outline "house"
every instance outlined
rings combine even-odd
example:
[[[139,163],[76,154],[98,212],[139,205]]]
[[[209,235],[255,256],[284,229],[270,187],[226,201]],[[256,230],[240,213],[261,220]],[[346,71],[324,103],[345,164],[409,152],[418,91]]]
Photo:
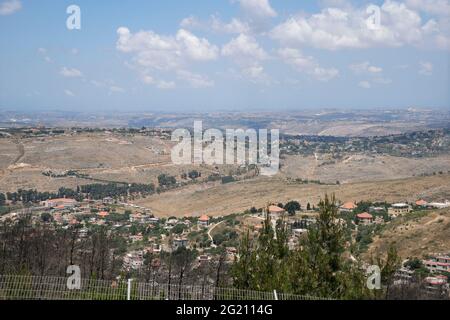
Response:
[[[198,264],[201,265],[207,264],[207,263],[211,261],[211,257],[208,255],[200,255],[198,258]]]
[[[428,204],[429,203],[422,199],[419,200],[418,199],[415,203],[416,206],[421,207],[426,207]]]
[[[449,263],[450,265],[450,256],[438,256],[435,258],[437,262],[445,263]]]
[[[210,219],[207,215],[203,215],[199,218],[198,223],[199,225],[203,227],[208,227],[209,225]]]
[[[357,207],[357,205],[353,202],[347,202],[345,203],[339,207],[340,212],[353,212]]]
[[[437,258],[432,258],[434,259],[422,261],[424,262],[423,263],[428,270],[432,273],[445,272],[450,272],[450,261],[448,262],[441,262],[444,261],[449,261],[444,259],[442,259],[438,261]]]
[[[357,215],[358,223],[362,225],[369,225],[373,224],[374,220],[374,217],[370,214],[366,212],[362,213]]]
[[[148,219],[148,223],[153,224],[158,224],[159,222],[159,218],[153,217],[151,217]]]
[[[394,284],[396,285],[409,284],[413,279],[414,271],[406,267],[403,267],[398,270],[397,271],[394,276]]]
[[[274,220],[278,220],[280,217],[286,213],[285,209],[274,205],[270,205],[268,209],[270,218]]]
[[[97,213],[97,215],[100,219],[104,219],[108,217],[110,215],[109,212],[105,211],[101,211]]]
[[[143,251],[134,251],[125,255],[124,259],[123,260],[123,268],[128,271],[133,270],[139,270],[144,264],[144,255]]]
[[[103,200],[103,204],[114,204],[114,200],[115,201],[112,197],[105,197]]]
[[[390,216],[395,218],[396,217],[404,215],[410,213],[412,210],[411,206],[409,204],[405,203],[395,203],[397,204],[393,204],[388,210],[388,213]]]
[[[271,205],[270,207],[269,205],[268,211],[269,209],[269,214],[275,214],[280,215],[285,213],[286,212],[284,208],[280,208],[279,206]]]
[[[441,275],[439,276],[429,277],[425,278],[425,288],[428,293],[435,294],[439,296],[443,296],[448,294],[449,290],[448,278],[445,276]]]
[[[186,238],[177,238],[173,240],[173,250],[176,250],[183,247],[187,247],[188,243],[188,239]]]
[[[59,198],[57,199],[53,199],[45,201],[44,201],[41,203],[44,207],[49,208],[53,208],[57,207],[64,208],[74,208],[77,203],[78,202],[74,199],[64,198]]]

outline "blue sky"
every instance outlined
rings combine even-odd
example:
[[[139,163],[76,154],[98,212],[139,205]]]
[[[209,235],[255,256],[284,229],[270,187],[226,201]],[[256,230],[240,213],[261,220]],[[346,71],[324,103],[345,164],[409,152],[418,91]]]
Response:
[[[418,107],[449,108],[450,0],[363,1],[325,0],[320,1],[272,0],[119,1],[115,0],[78,1],[30,0],[0,0],[0,108],[10,110],[142,111],[287,110],[310,108],[373,108]],[[81,8],[81,30],[69,30],[66,26],[66,8],[73,3]],[[379,8],[381,24],[372,29],[366,24],[372,14],[366,11],[371,4]]]

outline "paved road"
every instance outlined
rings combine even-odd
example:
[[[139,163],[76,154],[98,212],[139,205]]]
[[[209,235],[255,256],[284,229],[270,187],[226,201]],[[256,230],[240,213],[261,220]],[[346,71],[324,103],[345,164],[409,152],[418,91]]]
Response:
[[[211,235],[212,230],[213,230],[221,224],[225,222],[227,220],[224,220],[220,222],[211,226],[208,231],[207,233],[209,238],[210,239],[212,244],[211,243],[211,247],[215,248],[217,247],[214,243],[213,237]]]

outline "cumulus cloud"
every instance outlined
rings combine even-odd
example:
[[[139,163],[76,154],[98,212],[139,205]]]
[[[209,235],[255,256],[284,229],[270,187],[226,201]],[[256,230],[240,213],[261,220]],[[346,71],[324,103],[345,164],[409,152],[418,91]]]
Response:
[[[339,75],[339,71],[335,68],[325,68],[321,67],[317,61],[313,57],[309,56],[304,56],[300,50],[292,48],[283,48],[278,50],[278,56],[287,64],[292,66],[299,72],[307,74],[320,81],[326,82],[331,80]]]
[[[263,48],[259,44],[254,37],[244,34],[240,34],[239,36],[234,38],[229,42],[223,46],[221,52],[223,56],[231,58],[234,62],[238,64],[242,71],[242,75],[256,82],[268,82],[268,77],[261,62],[269,58],[269,56]]]
[[[430,62],[420,62],[419,73],[420,74],[426,76],[431,76],[433,73],[433,68],[434,68],[432,63]]]
[[[186,70],[178,70],[177,75],[178,79],[185,81],[192,87],[195,88],[203,88],[210,87],[214,86],[214,81],[213,81],[209,79],[205,76],[198,74],[196,74]]]
[[[111,86],[109,89],[110,93],[124,93],[125,91],[125,89],[121,87],[115,86]]]
[[[225,22],[220,19],[217,15],[211,15],[210,19],[206,21],[201,21],[195,17],[191,16],[186,18],[181,21],[180,26],[185,29],[192,30],[212,31],[216,33],[225,34],[239,34],[244,33],[246,34],[251,32],[251,27],[249,23],[242,20],[238,18],[232,18],[230,22]]]
[[[425,12],[431,14],[441,16],[450,16],[450,1],[446,0],[406,0],[405,2],[408,7]]]
[[[241,7],[244,11],[250,15],[257,17],[265,18],[270,17],[270,18],[274,17],[278,16],[277,15],[276,11],[272,8],[269,2],[269,0],[238,0]]]
[[[238,37],[234,38],[228,43],[223,46],[222,51],[222,55],[232,57],[239,60],[247,60],[247,59],[260,61],[268,58],[268,55],[265,51],[259,44],[254,37],[249,36],[241,33]]]
[[[83,75],[81,71],[75,68],[70,68],[64,67],[60,70],[60,74],[65,77],[71,78],[82,77]]]
[[[367,62],[358,63],[350,65],[350,69],[356,74],[367,74],[374,75],[379,74],[384,70],[380,67],[377,67],[370,64],[370,62],[366,61]]]
[[[368,28],[368,19],[370,15],[366,11],[367,7],[359,8],[350,7],[338,8],[329,7],[316,14],[308,15],[302,14],[288,19],[277,26],[270,33],[271,37],[285,45],[296,46],[308,45],[317,48],[331,50],[378,47],[398,47],[406,45],[422,45],[429,36],[436,35],[437,30],[432,29],[428,21],[424,22],[419,14],[405,4],[389,0],[386,0],[380,8],[381,12],[381,26],[375,30]]]
[[[208,40],[203,38],[201,39],[197,37],[193,34],[188,31],[182,29],[177,32],[176,39],[181,45],[181,49],[185,52],[186,56],[193,60],[203,61],[214,60],[217,58],[219,50],[217,46],[211,45]]]
[[[9,1],[5,1],[0,3],[0,15],[10,15],[15,13],[21,9],[22,8],[22,4],[21,1],[17,0],[11,0]]]
[[[117,30],[118,38],[116,45],[117,50],[126,53],[132,54],[133,64],[133,68],[138,70],[144,83],[154,85],[158,88],[165,89],[171,89],[177,86],[174,81],[159,80],[154,78],[154,72],[171,73],[181,70],[191,62],[202,62],[216,60],[220,52],[219,48],[211,43],[205,38],[199,38],[189,31],[185,29],[178,30],[177,34],[173,36],[160,35],[152,31],[140,31],[133,34],[127,27],[122,27]],[[201,82],[198,78],[196,83],[193,79],[191,82],[199,86]],[[185,20],[184,24],[190,23]]]

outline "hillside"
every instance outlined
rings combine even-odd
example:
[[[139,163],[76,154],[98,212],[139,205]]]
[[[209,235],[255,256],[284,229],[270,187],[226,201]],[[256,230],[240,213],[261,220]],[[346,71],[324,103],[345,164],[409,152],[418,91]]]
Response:
[[[406,217],[403,217],[387,225],[380,235],[376,237],[366,253],[362,256],[367,261],[371,255],[375,256],[386,253],[390,244],[394,244],[397,248],[400,256],[403,260],[409,257],[417,257],[421,258],[425,254],[448,252],[450,247],[450,208],[440,210],[416,212]]]

